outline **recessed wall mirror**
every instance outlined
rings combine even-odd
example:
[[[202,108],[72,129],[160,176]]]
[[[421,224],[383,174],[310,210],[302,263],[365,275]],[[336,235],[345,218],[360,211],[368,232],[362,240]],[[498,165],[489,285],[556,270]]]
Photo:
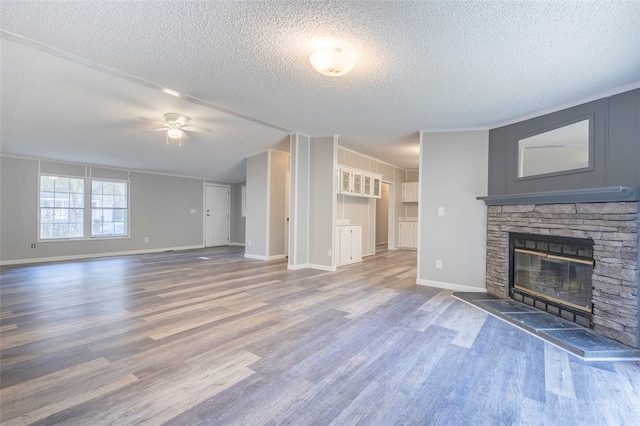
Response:
[[[546,132],[518,140],[518,178],[571,171],[590,167],[590,120],[586,119],[581,121]]]

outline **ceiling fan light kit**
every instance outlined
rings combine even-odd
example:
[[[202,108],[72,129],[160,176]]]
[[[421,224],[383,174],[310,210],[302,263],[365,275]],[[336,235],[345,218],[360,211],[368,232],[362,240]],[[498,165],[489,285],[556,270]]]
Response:
[[[188,139],[187,132],[212,133],[211,129],[191,126],[185,126],[191,119],[190,117],[176,113],[166,113],[164,116],[165,122],[156,122],[147,118],[141,117],[137,117],[147,121],[151,121],[160,125],[162,127],[151,130],[152,131],[166,131],[167,140],[167,144],[169,144],[170,139],[179,140],[179,145],[180,147],[183,138]]]
[[[346,74],[351,71],[355,64],[355,57],[342,51],[337,48],[330,48],[313,53],[309,58],[312,65],[319,73],[329,76],[341,76]]]
[[[175,128],[171,128],[167,130],[167,136],[172,139],[179,139],[181,138],[183,133],[181,132],[183,131],[176,127]]]

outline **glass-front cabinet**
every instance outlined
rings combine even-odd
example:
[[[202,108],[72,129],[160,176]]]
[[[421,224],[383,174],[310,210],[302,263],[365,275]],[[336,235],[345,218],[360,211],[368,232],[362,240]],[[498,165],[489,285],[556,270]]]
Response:
[[[357,172],[353,172],[353,186],[352,195],[362,195],[362,180],[363,176],[362,173]]]
[[[363,195],[366,197],[371,197],[372,195],[372,177],[368,175],[365,175],[364,178]]]
[[[373,177],[373,197],[377,198],[381,198],[382,194],[381,193],[381,179],[378,177]]]
[[[346,169],[340,169],[341,176],[340,183],[340,192],[344,194],[352,192],[351,191],[351,187],[352,173],[350,170]]]
[[[369,198],[381,198],[381,193],[382,175],[339,165],[338,170],[338,193],[345,195],[361,196]]]

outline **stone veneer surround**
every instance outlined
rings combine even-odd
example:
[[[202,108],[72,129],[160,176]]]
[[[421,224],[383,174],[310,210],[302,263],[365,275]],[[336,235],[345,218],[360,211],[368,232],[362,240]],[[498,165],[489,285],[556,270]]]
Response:
[[[592,296],[595,332],[635,348],[640,348],[640,257],[639,253],[640,201],[627,202],[575,203],[541,204],[493,205],[487,206],[487,261],[486,284],[487,292],[499,297],[508,297],[509,257],[508,233],[511,232],[593,239],[595,265],[592,278],[593,292]]]

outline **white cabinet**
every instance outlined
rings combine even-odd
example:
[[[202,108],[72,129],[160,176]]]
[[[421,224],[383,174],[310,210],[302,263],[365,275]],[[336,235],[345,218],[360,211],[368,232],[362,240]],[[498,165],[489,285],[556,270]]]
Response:
[[[413,249],[417,248],[418,240],[418,223],[414,221],[399,221],[399,231],[398,248],[406,248]]]
[[[373,192],[372,196],[376,198],[380,198],[382,197],[381,184],[381,179],[382,178],[373,176],[372,178],[373,186]]]
[[[418,182],[406,182],[402,184],[402,202],[419,202],[419,197]]]
[[[350,194],[352,189],[352,172],[348,169],[340,168],[340,193],[345,194]]]
[[[339,266],[362,261],[362,225],[340,225],[336,227],[336,266]]]
[[[351,190],[352,195],[360,196],[363,195],[363,185],[362,187],[363,181],[363,174],[359,172],[352,172],[353,181],[352,188],[352,192]]]
[[[338,193],[345,195],[360,196],[371,198],[381,198],[381,181],[382,175],[369,172],[348,167],[339,166],[337,171],[338,175]]]

